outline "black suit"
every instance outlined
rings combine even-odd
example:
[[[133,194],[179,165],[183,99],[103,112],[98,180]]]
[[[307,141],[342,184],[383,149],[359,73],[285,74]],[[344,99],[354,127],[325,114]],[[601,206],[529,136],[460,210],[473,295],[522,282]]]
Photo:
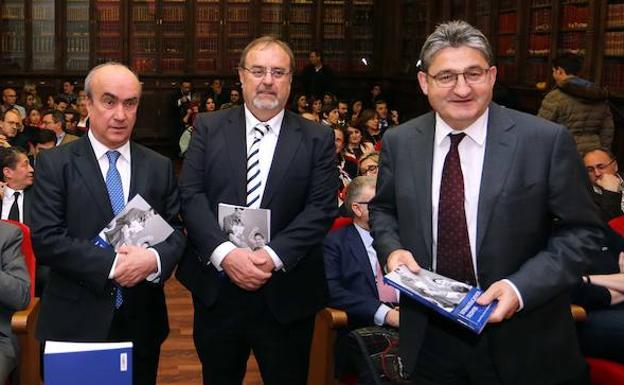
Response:
[[[32,216],[31,211],[32,213],[33,188],[29,187],[24,190],[23,195],[23,214],[22,212],[23,223],[30,227],[32,224]],[[2,210],[3,200],[0,198],[0,213]],[[8,218],[3,218],[6,219]]]
[[[178,216],[179,195],[171,161],[140,145],[131,142],[131,180],[129,190],[129,200],[139,193],[176,231],[165,241],[152,247],[159,252],[161,263],[161,276],[158,284],[144,281],[131,288],[123,290],[124,305],[115,311],[113,282],[108,278],[115,255],[114,250],[98,248],[91,241],[114,216],[105,183],[88,137],[84,136],[80,140],[40,153],[37,163],[33,210],[33,240],[38,259],[51,268],[50,280],[43,297],[37,332],[40,340],[88,341],[107,341],[118,338],[112,332],[114,318],[125,317],[124,330],[135,345],[134,368],[134,384],[155,383],[156,367],[150,367],[143,372],[141,354],[143,350],[154,353],[157,365],[160,345],[169,332],[163,285],[172,273],[185,245]]]
[[[218,346],[206,346],[203,338],[209,330],[225,321],[213,319],[223,315],[218,311],[232,304],[232,312],[244,314],[246,305],[263,309],[269,319],[285,328],[304,322],[311,323],[315,312],[325,305],[327,294],[322,256],[321,243],[336,213],[335,187],[337,178],[332,131],[286,111],[260,206],[271,210],[271,247],[283,262],[285,271],[275,271],[267,283],[257,291],[249,292],[239,289],[209,263],[209,259],[216,247],[228,240],[227,234],[218,227],[217,208],[219,202],[244,206],[246,199],[246,136],[244,108],[240,107],[199,115],[183,168],[181,182],[183,218],[187,227],[189,243],[177,274],[178,278],[193,294],[195,306],[195,341],[204,365],[204,380],[207,381],[207,366],[222,357]],[[304,359],[309,351],[309,335],[302,340]],[[265,360],[279,361],[281,352],[276,351]],[[264,361],[260,347],[254,350],[259,361]],[[301,355],[285,359],[301,360]],[[225,330],[234,326],[225,324],[221,326]],[[280,363],[287,369],[289,365],[287,361]],[[246,361],[244,351],[240,359]],[[257,330],[254,324],[252,333]]]
[[[401,353],[409,370],[413,370],[422,356],[429,356],[436,347],[420,348],[435,334],[445,333],[470,344],[483,342],[487,356],[504,384],[557,384],[579,375],[583,365],[570,312],[569,287],[579,280],[587,262],[586,257],[596,251],[600,234],[599,221],[584,185],[586,174],[580,163],[573,140],[565,128],[519,112],[503,108],[493,103],[490,104],[477,218],[476,244],[477,276],[481,287],[486,289],[494,282],[507,278],[519,289],[525,307],[510,319],[486,327],[481,337],[466,336],[459,328],[447,325],[404,296],[401,297]],[[384,138],[376,196],[371,207],[371,223],[380,262],[385,263],[389,254],[396,249],[408,249],[422,268],[432,269],[432,158],[434,142],[435,114],[429,113],[388,131]],[[450,353],[456,346],[447,346]]]

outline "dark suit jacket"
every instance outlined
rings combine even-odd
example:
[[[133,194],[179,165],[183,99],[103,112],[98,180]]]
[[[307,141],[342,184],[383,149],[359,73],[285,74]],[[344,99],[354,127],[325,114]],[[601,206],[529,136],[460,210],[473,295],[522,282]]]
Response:
[[[33,192],[33,188],[29,187],[24,190],[23,203],[23,223],[30,227],[32,222],[32,208]],[[3,201],[0,198],[0,211],[1,213]]]
[[[508,278],[515,284],[522,296],[524,309],[502,323],[486,327],[494,362],[500,375],[506,384],[538,384],[560,382],[578,374],[583,365],[570,313],[568,290],[579,278],[587,263],[586,257],[596,251],[600,224],[584,184],[587,177],[578,157],[573,139],[564,127],[491,103],[490,107],[477,222],[477,271],[480,287],[487,288],[497,280]],[[429,113],[388,131],[384,139],[376,197],[371,208],[371,223],[380,261],[385,264],[389,253],[400,248],[410,250],[421,267],[432,268],[432,222],[431,189],[435,115]],[[420,346],[427,331],[428,315],[417,304],[403,296],[401,300],[401,352],[410,371],[414,368]]]
[[[37,332],[40,340],[106,341],[114,312],[114,296],[113,283],[108,277],[115,255],[114,250],[98,248],[91,241],[114,216],[104,180],[88,138],[84,137],[78,140],[40,153],[35,174],[32,230],[34,247],[39,261],[51,267],[50,279],[42,300]],[[169,331],[163,288],[163,284],[172,273],[185,245],[178,216],[179,206],[179,193],[170,160],[138,144],[131,143],[131,177],[129,199],[139,194],[176,230],[167,240],[153,246],[160,254],[162,273],[158,284],[144,281],[132,288],[124,289],[124,304],[136,325],[136,338],[145,338],[151,341],[163,341]]]
[[[337,206],[335,191],[337,177],[332,130],[301,118],[286,110],[260,207],[271,210],[271,240],[268,244],[284,262],[284,271],[274,272],[268,283],[261,289],[271,310],[279,322],[286,323],[310,316],[326,304],[326,288],[321,244],[336,214]],[[177,273],[179,280],[207,307],[215,302],[224,279],[208,261],[216,247],[228,240],[226,233],[220,229],[217,219],[217,207],[220,202],[244,206],[246,198],[246,140],[244,107],[238,107],[199,115],[184,165],[181,179],[182,211],[188,234],[188,246]]]
[[[374,324],[374,315],[381,304],[373,273],[365,246],[357,230],[354,225],[350,225],[332,232],[326,238],[323,251],[330,298],[329,305],[347,311],[350,327],[370,326]]]

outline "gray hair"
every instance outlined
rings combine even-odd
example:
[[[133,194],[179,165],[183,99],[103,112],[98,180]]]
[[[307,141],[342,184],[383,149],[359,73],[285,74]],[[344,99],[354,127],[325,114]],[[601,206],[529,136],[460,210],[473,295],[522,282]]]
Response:
[[[358,176],[352,180],[349,184],[347,188],[346,197],[344,204],[348,216],[353,217],[354,215],[352,208],[352,204],[357,201],[360,197],[363,190],[367,187],[376,188],[376,176]]]
[[[262,45],[264,49],[264,47],[274,44],[278,46],[284,50],[289,57],[290,61],[290,67],[289,69],[291,73],[295,73],[295,60],[294,55],[292,51],[288,45],[283,41],[273,36],[267,35],[255,39],[246,46],[242,52],[239,63],[239,69],[245,68],[245,61],[247,56],[249,52],[256,47]]]
[[[465,21],[458,20],[438,24],[433,33],[429,35],[422,47],[420,54],[421,70],[426,73],[433,58],[437,52],[445,48],[457,48],[462,46],[466,46],[478,50],[484,57],[490,66],[493,62],[493,56],[491,48],[487,39],[483,33]]]
[[[106,67],[114,66],[121,67],[125,69],[134,75],[139,85],[139,96],[142,91],[142,85],[139,79],[137,74],[125,65],[118,62],[110,61],[98,65],[92,68],[85,78],[84,86],[84,90],[88,98],[92,99],[92,84],[93,78],[98,71]]]

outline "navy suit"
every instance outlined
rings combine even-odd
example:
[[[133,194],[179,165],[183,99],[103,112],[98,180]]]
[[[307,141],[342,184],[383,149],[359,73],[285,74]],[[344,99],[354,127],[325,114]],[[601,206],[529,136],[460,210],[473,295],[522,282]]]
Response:
[[[341,229],[331,232],[327,237],[324,243],[324,258],[330,298],[329,305],[347,311],[350,327],[367,326],[373,325],[375,313],[381,304],[379,298],[374,276],[365,246],[355,226],[352,224]]]

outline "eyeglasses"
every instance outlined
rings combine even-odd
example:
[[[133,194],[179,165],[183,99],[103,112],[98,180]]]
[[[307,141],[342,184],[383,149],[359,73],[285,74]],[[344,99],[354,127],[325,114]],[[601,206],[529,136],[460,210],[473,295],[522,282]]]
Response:
[[[442,71],[435,75],[427,74],[427,76],[433,78],[437,86],[443,88],[454,88],[457,83],[459,75],[463,77],[465,82],[470,85],[478,84],[484,82],[488,73],[490,68],[471,67],[462,72],[459,73],[451,71]]]
[[[361,169],[360,170],[360,175],[366,175],[370,173],[372,173],[378,170],[378,165],[370,165],[365,168]]]
[[[608,163],[606,164],[597,164],[593,166],[586,166],[586,169],[588,173],[593,173],[597,171],[603,171],[608,167],[615,162],[615,158]]]
[[[260,67],[253,67],[249,68],[245,67],[240,67],[249,72],[256,78],[261,79],[265,77],[267,73],[270,73],[273,78],[279,79],[292,73],[282,68]]]

